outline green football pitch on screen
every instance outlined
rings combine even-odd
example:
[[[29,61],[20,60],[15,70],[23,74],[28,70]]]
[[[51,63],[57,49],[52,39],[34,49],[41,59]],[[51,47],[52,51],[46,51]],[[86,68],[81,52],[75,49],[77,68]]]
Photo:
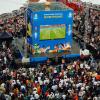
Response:
[[[63,24],[59,25],[44,25],[40,26],[40,40],[48,40],[61,39],[65,38],[66,32],[66,26]]]

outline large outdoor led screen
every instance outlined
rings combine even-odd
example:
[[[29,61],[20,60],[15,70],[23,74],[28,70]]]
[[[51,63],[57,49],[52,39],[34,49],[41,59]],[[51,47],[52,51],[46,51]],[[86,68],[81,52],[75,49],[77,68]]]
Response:
[[[65,38],[66,32],[66,25],[64,24],[60,24],[56,25],[41,25],[40,28],[40,40],[48,40],[61,39]]]

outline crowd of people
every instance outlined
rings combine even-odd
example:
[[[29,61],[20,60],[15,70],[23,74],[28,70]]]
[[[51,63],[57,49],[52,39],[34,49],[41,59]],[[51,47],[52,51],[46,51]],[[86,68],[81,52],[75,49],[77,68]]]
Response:
[[[18,14],[15,13],[15,14],[10,17],[6,17],[8,16],[6,14],[5,16],[0,18],[0,32],[6,32],[10,33],[14,36],[22,35],[20,34],[22,33],[23,34],[21,30],[25,29],[26,28],[25,25],[26,25],[25,22],[25,17],[24,19],[25,14],[24,13]],[[24,10],[25,10],[25,9],[24,8]],[[5,18],[4,19],[4,17],[5,17]]]
[[[43,64],[38,64],[37,66],[29,68],[19,68],[16,70],[9,70],[9,68],[1,69],[0,72],[0,100],[42,100],[99,100],[100,98],[100,62],[97,62],[91,58],[87,61],[80,62],[82,61],[79,60],[71,61],[70,63],[66,63],[66,59],[62,59],[62,63],[58,65],[52,65],[50,60]]]
[[[5,68],[10,66],[6,66],[9,65],[12,63],[13,59],[13,52],[11,46],[5,42],[2,42],[2,44],[0,48],[0,68]]]
[[[0,47],[0,100],[100,100],[100,60],[96,61],[92,55],[86,59],[82,59],[72,60],[68,61],[68,59],[62,59],[60,64],[56,59],[52,64],[52,61],[48,59],[48,61],[44,63],[33,65],[32,67],[28,66],[28,68],[24,68],[24,64],[20,67],[16,65],[16,68],[12,67],[13,65],[14,56],[12,48],[12,46],[7,44],[6,42],[2,42],[2,47]],[[84,11],[80,12],[79,13],[79,14],[74,16],[74,26],[75,30],[78,30],[83,37],[84,35],[84,40],[96,48],[100,47],[100,19],[100,12],[91,8],[90,7],[88,18],[87,29],[85,29],[85,18],[86,14]],[[21,33],[25,33],[25,25],[24,14],[19,14],[21,15],[17,15],[10,18],[4,18],[0,19],[0,32],[8,32],[12,33],[13,37],[15,37],[21,34]]]
[[[83,4],[84,8],[81,12],[78,13],[80,14],[75,14],[74,17],[74,29],[80,32],[78,33],[81,35],[82,35],[84,42],[87,43],[96,49],[100,50],[100,33],[99,35],[100,31],[100,9],[96,7],[93,7],[93,5],[84,5]]]

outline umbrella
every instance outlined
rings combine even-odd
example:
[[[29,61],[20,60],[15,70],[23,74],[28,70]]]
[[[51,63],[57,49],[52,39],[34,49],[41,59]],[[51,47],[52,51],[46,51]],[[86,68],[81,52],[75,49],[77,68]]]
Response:
[[[12,39],[13,37],[11,33],[4,32],[0,32],[0,40],[2,40],[6,39],[4,40],[8,39]]]

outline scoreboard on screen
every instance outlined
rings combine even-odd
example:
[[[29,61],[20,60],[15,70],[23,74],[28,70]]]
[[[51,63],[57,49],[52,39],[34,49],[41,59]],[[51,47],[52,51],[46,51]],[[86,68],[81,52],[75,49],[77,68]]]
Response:
[[[72,44],[72,33],[73,17],[73,10],[70,9],[66,10],[58,10],[42,11],[32,11],[29,9],[28,8],[27,15],[27,47],[29,52],[34,56],[43,56],[54,57],[55,55],[58,56],[62,56],[62,55],[70,53]]]

